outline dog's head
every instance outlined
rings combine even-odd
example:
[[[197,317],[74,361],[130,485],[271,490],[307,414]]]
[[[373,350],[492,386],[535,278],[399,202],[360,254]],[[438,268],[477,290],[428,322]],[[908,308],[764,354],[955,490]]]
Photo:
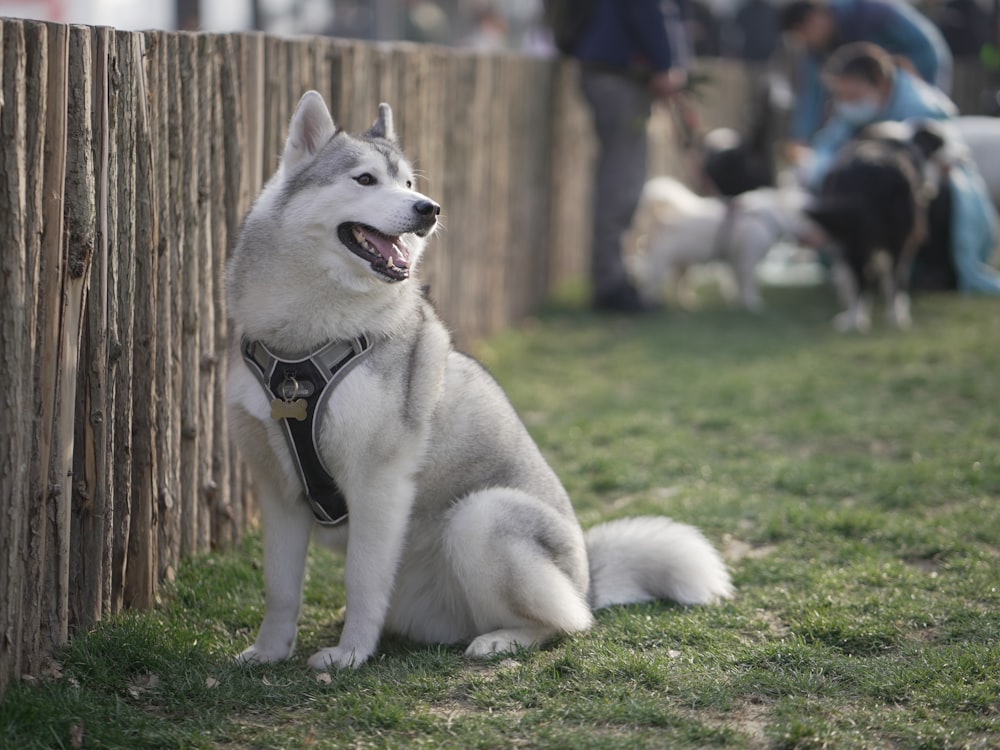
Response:
[[[322,97],[312,90],[303,96],[292,118],[276,180],[275,206],[288,231],[303,234],[307,240],[316,239],[332,257],[325,257],[323,265],[336,265],[335,272],[341,281],[375,279],[382,283],[398,283],[408,279],[419,261],[426,238],[435,230],[441,206],[414,189],[414,170],[398,146],[389,104],[380,104],[376,121],[367,132],[355,137],[337,129]]]
[[[702,169],[711,189],[724,197],[733,197],[752,190],[774,184],[774,175],[771,167],[769,154],[756,149],[736,131],[730,128],[717,128],[704,135],[701,146],[703,153]]]
[[[882,122],[866,127],[859,136],[860,138],[894,146],[900,154],[905,154],[922,177],[923,198],[927,201],[933,200],[948,170],[966,159],[966,151],[939,121],[927,118],[912,118],[902,122]]]
[[[235,329],[289,353],[304,351],[336,335],[349,337],[358,332],[389,330],[400,321],[391,314],[394,309],[405,315],[406,306],[394,303],[419,295],[419,288],[410,281],[421,258],[426,238],[438,227],[439,205],[414,189],[414,171],[397,144],[391,109],[382,103],[373,126],[361,135],[351,135],[337,128],[320,94],[310,91],[303,96],[293,116],[278,169],[261,192],[244,221],[238,241],[227,264],[226,302]]]
[[[907,121],[912,133],[911,140],[924,156],[927,161],[927,180],[938,186],[951,169],[970,162],[970,155],[968,147],[954,131],[940,121],[926,118],[915,118]]]

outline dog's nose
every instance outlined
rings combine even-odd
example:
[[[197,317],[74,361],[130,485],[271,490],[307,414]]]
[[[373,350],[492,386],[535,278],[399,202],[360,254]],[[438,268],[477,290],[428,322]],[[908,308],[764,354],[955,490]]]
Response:
[[[417,214],[427,217],[439,215],[441,209],[439,205],[432,201],[424,199],[416,202],[413,207]]]

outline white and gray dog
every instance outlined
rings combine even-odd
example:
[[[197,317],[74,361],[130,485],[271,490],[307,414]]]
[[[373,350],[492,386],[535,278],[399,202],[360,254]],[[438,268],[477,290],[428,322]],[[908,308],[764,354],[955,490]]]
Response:
[[[312,534],[346,552],[346,615],[339,644],[316,652],[308,662],[315,669],[358,666],[372,656],[385,629],[422,642],[467,643],[468,656],[485,657],[590,628],[594,608],[666,597],[690,605],[730,596],[733,587],[721,558],[696,528],[659,517],[631,518],[582,531],[566,492],[494,380],[474,361],[458,352],[415,278],[425,241],[437,225],[439,205],[414,189],[414,172],[397,145],[390,108],[381,104],[375,125],[360,137],[337,130],[319,93],[304,95],[293,117],[280,166],[249,211],[228,269],[227,298],[233,334],[228,394],[232,432],[257,481],[264,536],[265,616],[254,643],[239,656],[244,661],[270,662],[289,658],[296,638],[307,547]]]

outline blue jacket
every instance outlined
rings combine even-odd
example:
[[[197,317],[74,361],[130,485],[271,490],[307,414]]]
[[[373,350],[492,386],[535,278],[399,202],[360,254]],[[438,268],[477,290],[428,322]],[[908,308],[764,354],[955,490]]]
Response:
[[[960,168],[951,170],[950,181],[952,208],[950,241],[952,258],[956,272],[959,291],[1000,295],[1000,272],[989,263],[997,243],[998,217],[988,189],[975,166],[968,164]]]
[[[836,45],[863,41],[875,43],[892,54],[908,57],[924,81],[946,87],[951,75],[952,57],[943,36],[927,18],[902,0],[829,0],[828,5],[834,17],[837,29]],[[803,56],[800,65],[797,103],[792,118],[790,136],[795,140],[808,140],[822,124],[827,97],[820,76],[823,60],[810,52]]]
[[[668,32],[668,26],[673,20],[675,28],[679,27],[678,17],[660,0],[597,0],[592,17],[573,48],[573,55],[582,61],[627,71],[660,72],[685,63],[682,34]]]
[[[901,121],[913,118],[944,120],[957,114],[956,106],[939,90],[903,70],[897,70],[889,97],[882,109],[872,121]],[[805,169],[804,182],[810,188],[818,188],[834,160],[836,153],[864,126],[846,122],[834,113],[820,131],[811,140],[812,159]]]

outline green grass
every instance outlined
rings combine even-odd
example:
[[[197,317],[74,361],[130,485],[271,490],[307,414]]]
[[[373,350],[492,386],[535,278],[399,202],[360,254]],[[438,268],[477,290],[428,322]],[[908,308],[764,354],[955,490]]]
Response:
[[[411,747],[684,748],[951,748],[1000,747],[1000,308],[996,300],[942,296],[917,299],[914,330],[903,335],[880,327],[866,337],[834,335],[827,323],[834,310],[827,290],[770,291],[768,312],[756,317],[711,306],[697,313],[672,312],[641,319],[597,317],[563,301],[519,328],[478,346],[477,353],[495,373],[571,492],[584,525],[623,515],[663,513],[700,526],[727,554],[738,590],[736,599],[718,606],[688,609],[664,603],[602,610],[592,632],[485,664],[466,662],[459,648],[429,647],[387,637],[372,664],[319,682],[304,664],[307,654],[336,640],[344,598],[341,560],[319,549],[312,552],[297,656],[283,666],[239,667],[230,658],[249,643],[263,613],[259,539],[251,537],[234,552],[187,561],[157,611],[125,615],[76,638],[60,657],[60,676],[12,688],[0,708],[0,747],[72,747],[74,732],[86,748],[376,748]]]

